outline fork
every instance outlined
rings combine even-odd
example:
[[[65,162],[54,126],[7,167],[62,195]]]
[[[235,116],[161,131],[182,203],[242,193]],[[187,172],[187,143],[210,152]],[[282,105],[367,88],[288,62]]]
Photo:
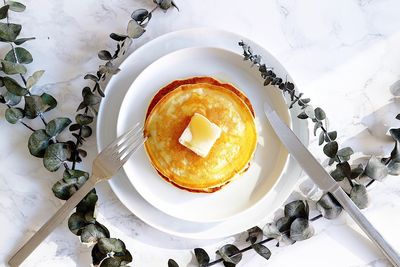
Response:
[[[126,162],[143,144],[147,140],[143,135],[143,129],[138,122],[134,127],[129,130],[110,144],[102,151],[98,155],[93,162],[92,171],[92,175],[78,191],[74,193],[52,217],[11,257],[8,263],[11,267],[18,266],[26,259],[47,236],[56,228],[82,199],[94,188],[97,183],[110,179]]]

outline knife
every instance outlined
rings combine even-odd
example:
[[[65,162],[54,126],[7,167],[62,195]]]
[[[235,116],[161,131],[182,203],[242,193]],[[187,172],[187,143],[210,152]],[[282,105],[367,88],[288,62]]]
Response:
[[[400,256],[373,226],[339,185],[314,157],[311,153],[301,142],[294,133],[282,120],[272,106],[268,99],[264,104],[264,110],[265,114],[276,134],[292,156],[296,159],[299,164],[308,175],[321,190],[331,193],[352,218],[395,267],[400,267]]]

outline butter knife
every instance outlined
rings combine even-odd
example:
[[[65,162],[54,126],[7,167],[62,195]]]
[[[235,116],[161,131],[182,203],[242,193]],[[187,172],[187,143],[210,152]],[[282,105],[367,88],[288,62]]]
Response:
[[[294,133],[281,119],[268,100],[268,101],[264,103],[264,110],[265,114],[276,134],[292,156],[296,159],[299,164],[320,189],[331,193],[352,218],[371,240],[382,252],[393,265],[397,267],[400,267],[400,256],[394,249],[373,226],[338,184],[321,165],[301,142]]]

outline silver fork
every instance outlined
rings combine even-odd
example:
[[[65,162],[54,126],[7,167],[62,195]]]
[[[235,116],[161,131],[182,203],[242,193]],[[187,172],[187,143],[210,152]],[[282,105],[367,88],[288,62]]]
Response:
[[[56,213],[12,256],[8,263],[11,267],[19,266],[34,250],[65,218],[74,208],[95,186],[99,182],[110,179],[123,166],[133,153],[137,151],[146,140],[143,136],[143,129],[138,122],[136,125],[105,148],[94,160],[92,168],[92,175],[80,189],[72,195]]]

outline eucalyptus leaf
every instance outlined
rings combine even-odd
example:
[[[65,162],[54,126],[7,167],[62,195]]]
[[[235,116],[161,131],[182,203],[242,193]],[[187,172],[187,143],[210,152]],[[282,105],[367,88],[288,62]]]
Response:
[[[110,39],[111,38],[116,41],[123,41],[127,38],[129,37],[127,35],[123,35],[115,33],[111,33],[110,35]]]
[[[120,239],[112,238],[100,238],[97,244],[98,244],[98,247],[101,253],[106,254],[113,252],[116,253],[120,253],[124,251],[125,249],[125,245]]]
[[[173,259],[169,259],[168,262],[168,267],[179,267],[179,266]]]
[[[3,95],[5,103],[11,106],[15,106],[15,105],[19,104],[22,98],[23,97],[14,94],[8,91],[6,91]]]
[[[57,102],[55,98],[49,94],[45,93],[43,93],[40,97],[43,103],[46,104],[47,108],[43,111],[49,111],[53,109],[57,106]]]
[[[120,266],[120,261],[117,259],[113,257],[109,257],[105,259],[101,262],[101,263],[99,267],[120,267],[121,265]]]
[[[95,105],[100,103],[101,101],[101,97],[98,96],[91,93],[90,93],[84,96],[84,103],[89,106],[90,105]]]
[[[366,175],[372,179],[380,181],[385,177],[387,176],[388,172],[388,170],[384,164],[378,159],[374,156],[372,156],[369,160],[366,166],[365,171],[365,175]]]
[[[353,153],[354,155],[354,150],[353,152],[352,148],[348,147],[344,147],[346,148],[343,148],[339,150],[338,149],[337,155],[341,157],[347,157],[352,155]]]
[[[44,70],[40,70],[35,72],[29,77],[28,77],[26,86],[28,90],[29,89],[32,88],[40,79],[43,75],[45,71]]]
[[[68,227],[70,231],[76,235],[80,235],[82,228],[83,228],[87,225],[88,225],[84,218],[83,218],[81,214],[77,213],[74,213],[69,217],[68,222]]]
[[[65,144],[63,143],[57,143],[49,145],[45,152],[43,160],[43,165],[44,163],[45,168],[51,172],[57,171],[62,164],[70,157],[70,153]]]
[[[9,9],[15,12],[21,12],[25,11],[26,7],[25,5],[19,2],[15,1],[7,1],[6,4],[9,5]]]
[[[247,230],[248,237],[246,238],[246,242],[251,242],[249,243],[253,244],[261,237],[263,233],[262,229],[261,229],[257,226],[256,226]]]
[[[338,143],[335,141],[327,143],[323,148],[323,152],[326,153],[324,154],[331,158],[335,157],[337,152],[338,152]]]
[[[88,125],[83,125],[81,129],[81,136],[84,138],[90,137],[92,135],[92,131],[91,127],[87,126]]]
[[[59,134],[66,128],[67,128],[71,121],[69,118],[65,118],[61,117],[60,118],[56,118],[52,120],[49,122],[48,123],[46,127],[46,132],[48,135],[53,137],[58,135]]]
[[[22,47],[17,47],[15,48],[10,50],[6,55],[4,59],[4,60],[9,61],[15,63],[24,64],[28,64],[33,62],[33,58],[30,52],[24,48]]]
[[[285,217],[287,216],[283,217],[282,217],[276,221],[276,226],[281,233],[283,233],[289,231],[290,229],[291,224],[293,220],[289,217]]]
[[[22,26],[18,24],[8,23],[4,23],[0,22],[0,41],[7,42],[14,42],[20,33]]]
[[[2,67],[2,71],[6,74],[10,75],[19,74],[26,74],[27,70],[25,66],[21,64],[11,62],[3,60],[1,62]]]
[[[314,117],[320,121],[324,120],[326,118],[326,114],[325,113],[321,108],[317,107],[314,111],[315,115],[316,116]]]
[[[290,238],[293,240],[297,241],[301,241],[310,238],[314,233],[314,231],[308,220],[303,218],[296,218],[291,225],[290,230]]]
[[[3,19],[7,17],[9,8],[9,5],[5,5],[1,7],[0,10],[0,19]]]
[[[28,147],[30,154],[36,157],[42,158],[44,155],[46,150],[49,145],[49,144],[51,137],[47,135],[45,130],[44,129],[40,129],[33,132],[29,138],[28,143]]]
[[[321,145],[324,143],[325,137],[325,132],[323,131],[321,131],[319,137],[319,139],[318,144]]]
[[[24,113],[22,109],[20,108],[16,108],[10,107],[12,108],[8,108],[5,113],[5,117],[8,122],[12,124],[14,124],[21,120],[24,116]]]
[[[81,236],[81,241],[82,243],[91,244],[97,243],[99,239],[104,238],[108,238],[109,236],[109,232],[104,229],[105,228],[98,224],[89,224],[82,229]]]
[[[398,142],[400,142],[400,128],[393,128],[389,130],[389,132],[392,137],[392,138]]]
[[[267,223],[263,228],[262,230],[265,237],[268,238],[273,238],[278,240],[279,242],[280,238],[281,240],[282,234],[277,227],[276,224],[271,223]]]
[[[145,31],[145,30],[138,22],[134,20],[130,20],[128,24],[127,30],[127,34],[130,38],[134,38],[135,39],[140,37]]]
[[[308,116],[304,111],[299,114],[296,116],[300,119],[307,119],[308,117]]]
[[[322,127],[322,122],[318,121],[314,124],[314,131],[313,129],[314,136],[316,136],[317,130]]]
[[[341,206],[333,196],[329,193],[327,193],[322,196],[320,200],[316,203],[317,210],[319,210],[324,218],[330,219],[334,219],[338,217],[342,211],[342,207]]]
[[[63,174],[63,179],[57,182],[53,185],[52,190],[56,197],[60,199],[65,200],[69,199],[89,178],[89,174],[85,172],[78,170],[65,170]],[[90,193],[77,205],[77,211],[78,211],[84,214],[88,210],[81,207],[85,206],[89,206],[89,204],[86,204],[88,195],[92,194]],[[90,208],[94,209],[95,202],[93,206],[90,203]]]
[[[112,58],[112,56],[110,52],[106,50],[101,50],[100,52],[99,50],[98,57],[102,60],[111,60]]]
[[[391,160],[387,166],[388,172],[388,174],[393,175],[400,175],[400,162],[398,161],[392,160],[392,162]]]
[[[352,166],[351,171],[351,177],[349,178],[354,179],[359,178],[364,172],[364,166],[361,164],[360,164],[356,166]]]
[[[309,207],[307,201],[299,200],[295,200],[285,205],[284,210],[285,217],[288,217],[292,219],[293,220],[297,218],[301,218],[308,219],[309,213]]]
[[[334,180],[338,182],[343,180],[345,177],[344,173],[340,170],[340,169],[336,168],[331,172],[330,173],[330,174]]]
[[[85,215],[89,222],[90,221],[94,218],[94,213],[97,201],[98,201],[98,197],[95,191],[91,191],[78,203],[76,211],[79,212]],[[87,181],[88,177],[87,175],[84,179],[85,179],[82,184],[77,186],[79,188]]]
[[[358,208],[362,209],[367,207],[369,202],[367,193],[366,189],[367,188],[363,185],[355,184],[357,185],[354,185],[350,193],[350,197],[353,201],[358,207]]]
[[[223,260],[225,262],[233,264],[237,264],[241,261],[242,257],[242,253],[240,253],[240,251],[236,246],[231,244],[227,244],[220,248],[217,252],[218,254]]]
[[[19,84],[18,82],[13,79],[9,77],[3,77],[3,81],[4,85],[9,92],[15,95],[20,96],[25,96],[27,93],[28,95],[28,90],[20,85]]]
[[[19,45],[20,45],[28,41],[36,39],[35,37],[29,37],[27,38],[19,38],[14,41],[14,44]]]
[[[341,162],[336,165],[336,169],[342,174],[342,176],[346,177],[351,178],[351,168],[348,162]]]
[[[145,9],[138,9],[132,12],[134,13],[131,14],[131,18],[140,24],[140,23],[144,21],[150,13]]]
[[[107,254],[101,253],[99,249],[98,244],[95,244],[92,249],[91,255],[92,257],[92,263],[97,266],[98,265],[99,265],[101,261],[107,257]]]
[[[80,125],[87,125],[93,122],[93,117],[85,114],[77,114],[75,118],[76,122]]]
[[[86,74],[84,77],[84,79],[93,80],[91,81],[98,82],[99,80],[100,79],[96,76],[92,74]]]
[[[328,136],[327,134],[325,141],[328,142],[336,140],[337,136],[337,132],[336,131],[335,131],[328,132]]]
[[[199,265],[199,267],[203,267],[208,265],[207,264],[210,262],[210,258],[208,254],[204,249],[200,248],[195,248],[194,251],[196,259]]]
[[[261,244],[253,244],[252,247],[259,255],[268,260],[270,258],[272,254],[270,250],[265,246]]]
[[[38,115],[48,110],[52,107],[46,103],[41,96],[33,95],[29,96],[25,96],[25,106],[24,108],[25,112],[27,118],[32,119],[36,118]]]

